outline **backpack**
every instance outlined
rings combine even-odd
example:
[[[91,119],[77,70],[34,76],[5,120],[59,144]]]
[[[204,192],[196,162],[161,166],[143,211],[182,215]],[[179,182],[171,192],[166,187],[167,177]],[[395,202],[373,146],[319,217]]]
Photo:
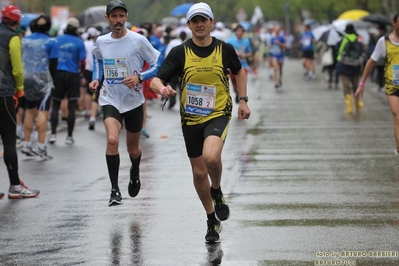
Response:
[[[347,66],[351,66],[356,67],[362,65],[363,62],[362,53],[361,43],[360,42],[356,40],[352,42],[346,37],[345,37],[348,41],[345,45],[344,49],[342,51],[341,60],[340,58],[340,63]]]

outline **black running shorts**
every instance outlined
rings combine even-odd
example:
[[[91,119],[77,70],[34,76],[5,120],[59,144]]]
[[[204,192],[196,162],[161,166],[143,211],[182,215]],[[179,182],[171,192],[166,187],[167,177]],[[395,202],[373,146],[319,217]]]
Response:
[[[185,142],[187,154],[189,158],[195,158],[201,156],[205,139],[209,136],[216,136],[220,137],[224,142],[226,138],[229,126],[229,116],[220,116],[198,125],[183,125],[182,128],[183,135]]]
[[[106,105],[102,107],[103,111],[103,120],[110,117],[114,118],[119,121],[121,125],[125,124],[125,129],[130,132],[134,133],[141,132],[143,124],[144,115],[143,108],[143,104],[138,107],[134,109],[121,114],[114,106],[110,105]]]
[[[302,52],[302,58],[309,59],[314,59],[314,51],[312,50],[305,50],[303,51]]]
[[[52,95],[53,100],[57,100],[59,101],[63,100],[66,96],[68,100],[78,100],[80,96],[80,78],[78,73],[75,73],[63,71],[57,71],[55,75],[54,82],[54,84],[55,88],[53,88]]]

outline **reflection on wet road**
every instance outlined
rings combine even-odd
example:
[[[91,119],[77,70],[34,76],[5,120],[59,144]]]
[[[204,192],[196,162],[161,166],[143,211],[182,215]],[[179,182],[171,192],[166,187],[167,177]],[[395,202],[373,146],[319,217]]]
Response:
[[[394,146],[392,118],[383,94],[366,87],[365,106],[360,115],[345,115],[342,90],[327,90],[322,74],[314,81],[302,81],[301,61],[287,60],[283,86],[276,91],[267,76],[265,69],[261,69],[258,77],[249,76],[249,105],[253,113],[248,121],[238,122],[235,107],[223,155],[224,168],[222,186],[231,210],[231,218],[223,224],[220,244],[207,245],[203,242],[206,231],[206,216],[193,188],[191,171],[184,146],[177,109],[161,111],[160,101],[148,102],[148,128],[151,138],[142,140],[143,157],[141,165],[142,188],[137,198],[129,198],[127,191],[130,163],[123,140],[120,147],[121,167],[119,179],[123,200],[122,206],[108,207],[110,188],[105,161],[105,131],[99,120],[95,131],[88,131],[86,122],[76,125],[74,146],[67,146],[61,141],[47,148],[54,159],[47,162],[28,160],[19,152],[21,178],[29,185],[41,190],[40,198],[25,200],[0,199],[0,260],[2,265],[113,265],[164,266],[197,265],[201,266],[320,265],[331,263],[346,265],[399,265],[399,237],[399,159],[393,153]],[[0,167],[0,189],[5,193],[8,186],[7,174],[3,163]],[[58,139],[63,140],[67,132],[59,132]]]

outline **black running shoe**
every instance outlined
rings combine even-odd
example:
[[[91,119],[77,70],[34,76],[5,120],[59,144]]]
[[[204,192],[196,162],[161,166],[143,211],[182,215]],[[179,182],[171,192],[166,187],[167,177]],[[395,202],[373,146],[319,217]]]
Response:
[[[1,200],[4,196],[4,193],[0,193],[0,198]]]
[[[135,176],[133,176],[133,166],[131,166],[130,171],[130,179],[128,187],[128,192],[131,197],[135,197],[137,196],[139,192],[141,187],[141,183],[139,178],[139,174],[138,174]]]
[[[114,206],[123,204],[122,203],[122,197],[120,192],[114,189],[113,190],[112,188],[109,202],[109,206]]]
[[[95,121],[90,121],[89,124],[89,130],[95,130]]]
[[[220,222],[216,220],[214,221],[209,221],[208,219],[207,224],[207,232],[205,237],[206,243],[216,243],[220,242],[220,238],[219,233],[221,232],[222,228],[221,224]]]
[[[211,190],[211,194],[212,200],[214,207],[215,214],[216,218],[220,221],[224,221],[228,219],[229,217],[229,208],[225,201],[224,197],[222,192],[221,192],[218,194],[216,194],[212,193],[212,188]]]

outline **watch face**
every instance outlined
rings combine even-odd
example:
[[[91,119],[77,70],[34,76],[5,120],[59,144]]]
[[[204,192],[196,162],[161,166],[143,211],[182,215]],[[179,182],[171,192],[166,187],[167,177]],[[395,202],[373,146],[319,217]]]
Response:
[[[243,100],[247,102],[248,102],[248,97],[246,96],[244,97],[240,97],[239,100]]]

